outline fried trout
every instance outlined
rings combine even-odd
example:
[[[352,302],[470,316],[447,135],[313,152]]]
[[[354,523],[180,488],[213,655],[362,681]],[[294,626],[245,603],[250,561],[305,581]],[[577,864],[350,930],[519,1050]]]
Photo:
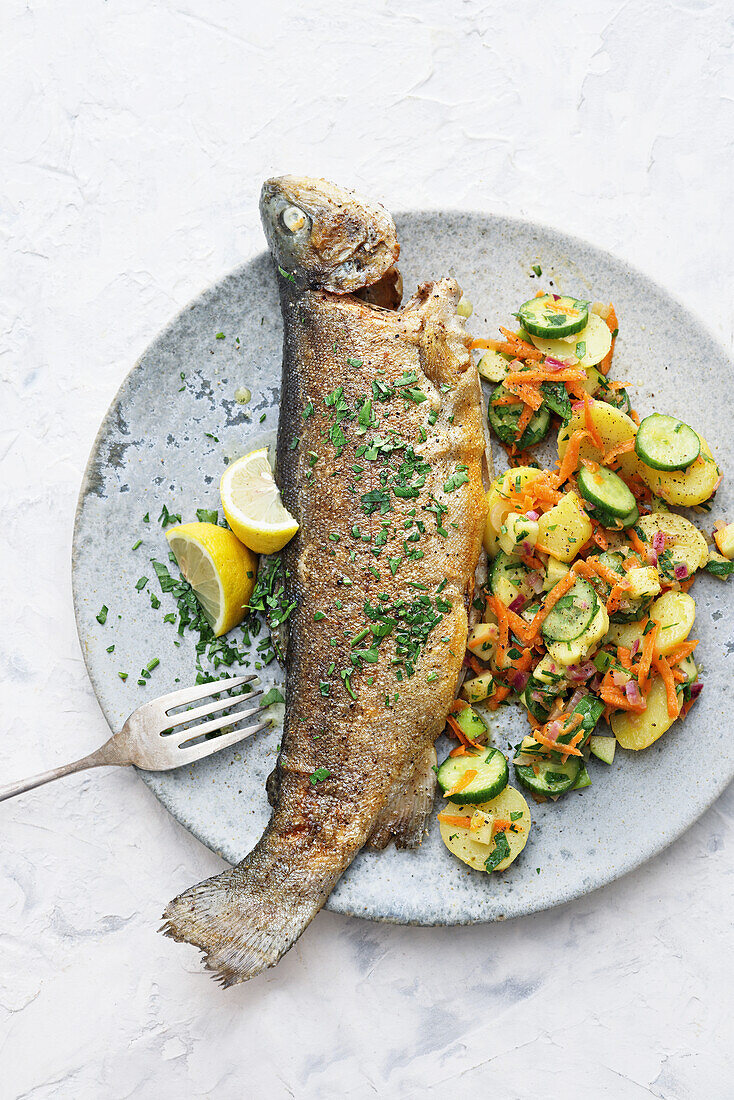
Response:
[[[451,278],[424,284],[401,310],[384,307],[396,303],[400,280],[394,266],[399,250],[392,220],[382,208],[323,181],[286,177],[266,181],[261,196],[261,215],[279,279],[284,327],[284,349],[276,476],[285,504],[301,525],[284,552],[287,600],[296,602],[289,623],[285,724],[280,754],[270,784],[273,814],[261,840],[239,865],[188,890],[169,904],[165,914],[167,935],[201,948],[208,966],[225,985],[241,982],[278,962],[327,900],[336,882],[363,847],[419,846],[434,796],[435,739],[441,733],[457,689],[467,638],[467,616],[486,515],[482,471],[485,446],[478,376],[468,350],[469,340],[456,309],[461,290]]]

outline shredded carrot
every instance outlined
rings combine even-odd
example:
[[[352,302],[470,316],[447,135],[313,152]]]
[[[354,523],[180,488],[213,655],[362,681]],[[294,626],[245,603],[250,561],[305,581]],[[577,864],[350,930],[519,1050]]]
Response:
[[[464,710],[469,708],[469,704],[465,701],[457,698],[452,703],[450,709],[451,713],[458,713]]]
[[[644,637],[639,664],[637,668],[637,676],[640,687],[644,694],[647,690],[647,681],[653,657],[655,644],[657,637],[659,626],[656,621],[653,627]]]
[[[450,757],[459,757],[464,756],[471,755],[463,744],[460,745],[451,750],[449,754]]]
[[[612,335],[612,340],[610,350],[598,366],[599,372],[606,376],[611,365],[616,341],[616,336],[615,334],[618,330],[618,321],[614,306],[610,303],[605,321]]]
[[[613,462],[621,455],[634,450],[635,442],[634,438],[626,440],[612,448],[605,454],[601,461],[601,465],[608,466]]]
[[[554,505],[560,501],[562,494],[556,489],[546,484],[538,484],[537,486],[533,482],[533,492],[536,501],[540,501]]]
[[[668,714],[670,718],[674,718],[678,716],[680,709],[676,691],[675,682],[672,675],[671,669],[665,657],[661,656],[653,657],[653,665],[662,678],[666,689],[667,704]]]
[[[440,813],[436,816],[438,821],[455,827],[470,829],[471,827],[471,818],[468,816],[461,816],[444,813]]]
[[[492,822],[491,832],[493,836],[499,832],[503,832],[512,828],[512,821],[506,819],[496,818]]]
[[[640,556],[643,560],[647,561],[647,549],[637,534],[633,527],[627,528],[627,535],[634,549]]]
[[[515,349],[514,354],[520,358],[526,360],[542,361],[543,357],[543,353],[538,350],[534,345],[526,343],[515,333],[499,325],[500,331],[505,338],[508,344]]]
[[[638,427],[640,423],[639,416],[634,409],[630,409],[629,416]]]
[[[640,713],[646,709],[647,704],[644,699],[639,703],[632,703],[623,692],[613,686],[607,686],[601,688],[599,692],[600,697],[614,709],[622,709]]]
[[[600,436],[594,424],[592,407],[593,403],[588,393],[584,390],[584,419],[585,427],[592,441],[599,451],[603,451],[604,447]]]
[[[682,644],[666,656],[669,665],[672,667],[691,655],[699,643],[698,640],[683,642]]]
[[[465,790],[476,777],[478,773],[476,769],[467,769],[464,774],[453,788],[445,793],[445,797],[450,797],[455,794],[458,794]]]
[[[482,675],[489,670],[484,666],[472,655],[467,653],[466,656],[466,661],[476,675]]]
[[[622,580],[613,586],[606,603],[607,614],[611,614],[617,610],[629,589],[629,580]]]
[[[677,668],[673,668],[672,673],[673,679],[678,683],[687,682],[688,678],[687,674],[681,670]]]
[[[688,592],[692,586],[694,582],[695,578],[692,576],[687,579],[680,582],[680,587],[682,592]]]
[[[622,564],[626,573],[634,569],[640,567],[642,563],[640,562],[638,557],[634,554],[631,554],[625,558]]]
[[[568,442],[567,447],[556,476],[556,481],[559,486],[564,483],[577,468],[579,460],[579,450],[583,439],[588,437],[589,433],[583,429],[577,429],[571,436]]]
[[[508,383],[506,379],[504,384],[526,404],[532,407],[535,412],[540,408],[543,402],[543,398],[537,387],[526,383],[514,382]],[[519,376],[522,377],[521,371]]]
[[[499,685],[491,698],[486,701],[486,706],[492,711],[497,710],[499,706],[507,697],[511,693],[511,688],[506,685]]]
[[[592,564],[590,560],[579,559],[574,564],[574,571],[579,575],[589,579],[595,576],[594,570],[592,568]]]
[[[529,403],[524,405],[523,410],[518,420],[516,431],[518,437],[522,435],[522,434],[528,426],[534,414],[534,409]]]
[[[599,524],[594,522],[594,532],[592,537],[594,542],[605,552],[608,548],[608,541]]]
[[[627,648],[618,645],[617,652],[617,657],[625,670],[631,671],[631,651]]]
[[[588,559],[588,564],[597,575],[613,588],[620,583],[621,577],[607,566],[606,566],[595,557]]]
[[[582,756],[582,752],[575,746],[568,744],[563,744],[559,745],[556,741],[546,735],[540,729],[533,732],[534,739],[543,746],[567,755]]]
[[[545,381],[557,382],[562,381],[584,381],[587,376],[583,368],[567,367],[555,371],[539,366],[519,372],[509,372],[504,380],[504,384],[527,383],[537,383]]]

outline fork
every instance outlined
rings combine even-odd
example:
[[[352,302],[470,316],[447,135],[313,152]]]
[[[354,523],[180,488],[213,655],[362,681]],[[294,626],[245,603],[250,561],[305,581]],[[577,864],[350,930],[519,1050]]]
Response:
[[[229,677],[169,693],[138,707],[129,717],[121,729],[96,751],[78,760],[27,779],[0,787],[0,802],[64,776],[89,768],[105,765],[133,765],[144,770],[163,771],[185,766],[235,744],[271,725],[270,719],[251,727],[235,729],[212,738],[199,740],[224,728],[262,715],[263,707],[241,710],[211,718],[216,712],[227,710],[240,702],[251,703],[263,690],[208,702],[193,709],[176,712],[176,708],[240,687],[256,679],[254,675]]]

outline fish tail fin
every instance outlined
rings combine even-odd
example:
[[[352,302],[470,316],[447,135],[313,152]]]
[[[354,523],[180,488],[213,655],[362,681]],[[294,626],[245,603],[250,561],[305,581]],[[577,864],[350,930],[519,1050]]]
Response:
[[[262,859],[262,842],[239,865],[190,888],[169,903],[163,915],[162,933],[179,942],[188,942],[199,948],[205,956],[205,966],[224,987],[248,980],[276,963],[285,954],[322,906],[330,890],[322,880],[299,879],[297,890],[288,888],[288,870],[276,859]]]

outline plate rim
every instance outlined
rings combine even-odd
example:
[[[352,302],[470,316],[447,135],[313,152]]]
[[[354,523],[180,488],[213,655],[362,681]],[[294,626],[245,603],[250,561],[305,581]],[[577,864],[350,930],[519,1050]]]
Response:
[[[522,913],[468,916],[458,916],[451,919],[409,919],[391,912],[361,912],[353,905],[330,906],[331,895],[323,906],[330,911],[375,922],[416,927],[448,927],[495,923],[499,921],[520,919],[568,904],[625,877],[661,854],[694,825],[712,806],[734,779],[734,772],[711,777],[704,800],[670,832],[658,837],[639,859],[636,854],[586,884],[570,890],[561,898],[541,894],[537,903],[527,906]],[[77,558],[79,554],[80,516],[92,483],[92,472],[101,442],[114,415],[123,391],[154,344],[209,293],[246,266],[267,259],[270,253],[263,249],[245,258],[236,266],[207,284],[169,317],[148,342],[145,348],[122,378],[99,423],[83,470],[74,513],[70,557],[73,613],[80,651],[97,704],[108,728],[113,732],[101,703],[95,676],[83,640],[81,620],[82,597],[77,588]],[[706,318],[644,269],[585,238],[547,223],[497,212],[465,208],[437,207],[397,208],[391,213],[397,222],[403,217],[469,217],[479,221],[501,223],[514,230],[530,230],[559,237],[575,247],[588,248],[610,260],[621,271],[643,279],[694,319],[726,361],[732,363],[731,354]],[[186,832],[229,864],[229,860],[203,836],[197,826],[183,822],[166,793],[155,789],[146,777],[154,774],[135,768],[137,774],[158,801]]]

